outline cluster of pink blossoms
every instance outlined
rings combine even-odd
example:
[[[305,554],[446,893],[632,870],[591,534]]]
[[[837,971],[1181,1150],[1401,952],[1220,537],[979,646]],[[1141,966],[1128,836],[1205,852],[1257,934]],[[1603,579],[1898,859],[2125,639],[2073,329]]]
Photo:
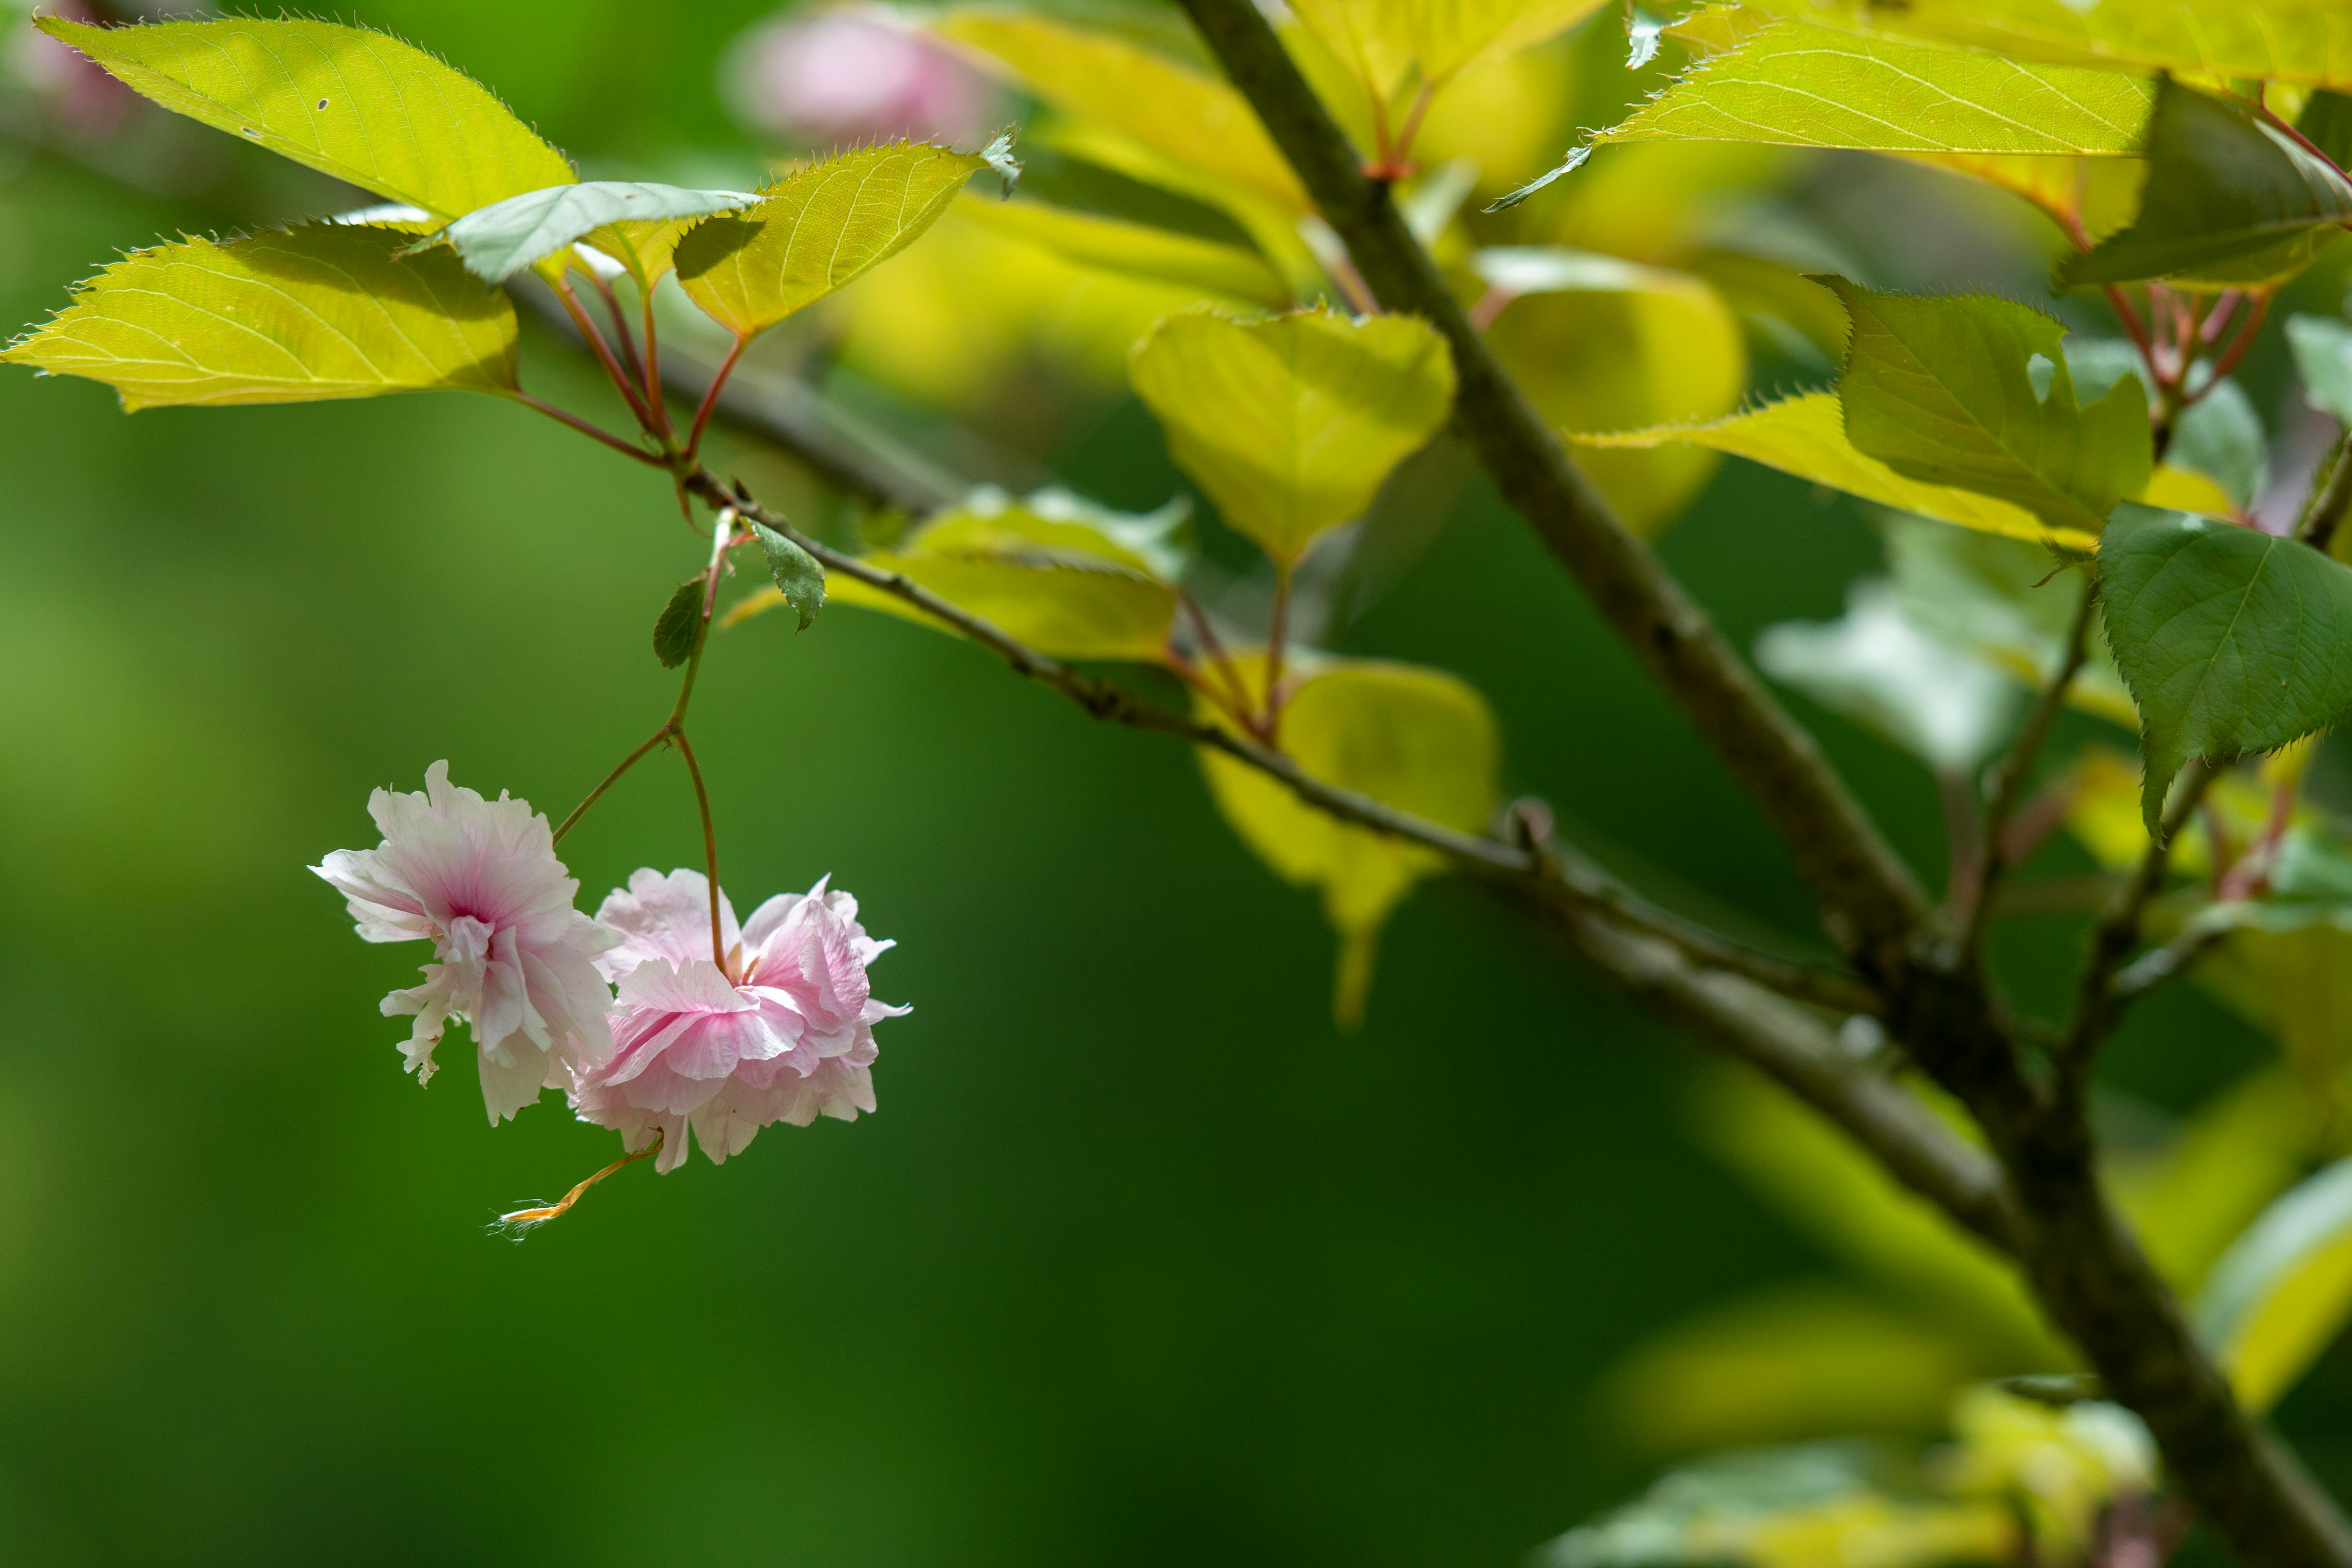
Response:
[[[535,1100],[541,1087],[562,1088],[580,1119],[620,1131],[632,1153],[662,1138],[656,1168],[667,1172],[687,1156],[688,1130],[714,1163],[744,1150],[760,1128],[780,1121],[805,1126],[821,1114],[848,1120],[873,1109],[874,1022],[906,1013],[871,997],[866,965],[892,943],[870,939],[857,921],[856,900],[820,882],[809,894],[772,897],[740,927],[723,891],[718,893],[724,967],[711,955],[710,886],[702,872],[639,870],[589,919],[575,908],[578,886],[555,854],[548,818],[502,794],[497,802],[447,782],[446,763],[435,763],[422,795],[376,790],[369,806],[384,840],[375,850],[337,850],[312,870],[344,893],[360,935],[370,942],[432,941],[436,962],[424,965],[425,984],[384,997],[383,1012],[417,1019],[403,1054],[422,1083],[436,1069],[432,1055],[453,1018],[473,1030],[487,1109],[494,1124]]]

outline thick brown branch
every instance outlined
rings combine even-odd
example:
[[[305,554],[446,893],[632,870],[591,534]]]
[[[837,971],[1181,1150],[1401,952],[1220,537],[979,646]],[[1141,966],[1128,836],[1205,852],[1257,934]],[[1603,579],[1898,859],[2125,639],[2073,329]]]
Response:
[[[1891,972],[1927,912],[1918,887],[1837,778],[1811,738],[1773,700],[1706,616],[1647,549],[1620,524],[1465,316],[1429,255],[1408,230],[1383,182],[1365,177],[1360,159],[1311,91],[1252,0],[1182,0],[1209,47],[1250,102],[1384,306],[1425,317],[1449,342],[1458,382],[1455,426],[1510,504],[1522,514],[1764,812],[1826,910],[1832,934],[1864,968]]]

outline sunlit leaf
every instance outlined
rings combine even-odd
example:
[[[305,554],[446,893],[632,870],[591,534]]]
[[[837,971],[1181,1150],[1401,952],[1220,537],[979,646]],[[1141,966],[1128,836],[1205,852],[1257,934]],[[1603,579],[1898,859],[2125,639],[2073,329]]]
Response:
[[[2137,209],[2141,189],[2148,175],[2144,159],[2100,156],[1943,153],[1916,154],[1916,160],[2017,195],[2049,215],[2067,236],[2084,246],[2095,243],[2130,224]]]
[[[2156,1155],[2109,1154],[2106,1173],[2110,1188],[2156,1267],[2177,1291],[2186,1294],[2196,1288],[2235,1236],[2300,1174],[2318,1128],[2311,1100],[2293,1073],[2269,1067],[2214,1097]]]
[[[176,404],[226,405],[306,401],[445,388],[504,393],[515,388],[517,323],[511,303],[471,277],[447,251],[404,257],[414,237],[399,229],[323,223],[224,242],[194,238],[136,252],[103,269],[57,317],[0,354],[9,362],[101,381],[118,388],[127,410]]]
[[[646,183],[597,181],[570,183],[509,197],[467,213],[426,241],[451,245],[468,270],[488,282],[498,283],[595,231],[626,221],[633,234],[651,239],[667,222],[743,209],[758,198],[743,193],[689,189]]]
[[[504,198],[573,180],[570,163],[480,85],[422,50],[379,32],[317,20],[243,18],[164,22],[106,28],[40,16],[34,25],[79,50],[138,91],[165,107],[396,202],[414,204],[445,221]]]
[[[1699,1138],[1749,1185],[1809,1235],[1895,1289],[1933,1321],[1964,1330],[2002,1363],[2018,1371],[2051,1370],[2069,1364],[2012,1270],[1980,1244],[1958,1232],[1925,1200],[1897,1184],[1843,1133],[1809,1108],[1759,1078],[1726,1069],[1705,1076],[1696,1106]]]
[[[2352,181],[2282,132],[2225,103],[2167,79],[2159,87],[2145,147],[2151,171],[2135,224],[2084,255],[2068,258],[2059,268],[2060,280],[2071,286],[2184,275],[2199,288],[2257,286],[2294,275],[2352,218]]]
[[[1566,432],[1711,419],[1734,408],[1747,383],[1747,349],[1738,321],[1711,286],[1695,276],[1557,247],[1509,247],[1480,251],[1474,265],[1490,286],[1517,296],[1498,317],[1493,341],[1496,353],[1549,422]],[[1716,459],[1704,448],[1593,450],[1576,459],[1632,527],[1653,532],[1676,515],[1712,473]]]
[[[2340,319],[2297,314],[2290,319],[2285,329],[2306,400],[2346,425],[2352,425],[2352,327]]]
[[[1847,439],[1838,395],[1818,391],[1769,404],[1708,424],[1666,426],[1640,430],[1570,435],[1579,447],[1644,448],[1682,441],[1748,458],[1815,482],[1909,512],[2011,537],[2051,542],[2085,554],[2096,548],[2097,534],[2079,529],[2051,529],[2024,509],[1977,492],[1926,483],[1904,476],[1857,451]]]
[[[1774,1289],[1712,1308],[1643,1342],[1607,1381],[1607,1405],[1619,1424],[1646,1450],[1685,1453],[1722,1447],[1823,1436],[1850,1431],[1921,1430],[1940,1417],[1958,1386],[1994,1369],[1982,1346],[1965,1336],[1854,1289],[1826,1283]]]
[[[2097,1401],[2080,1401],[2056,1407],[1988,1386],[1969,1390],[1956,1402],[1952,1418],[1958,1446],[1944,1458],[1939,1479],[1952,1492],[2021,1504],[2032,1529],[2035,1561],[2080,1562],[2089,1556],[2103,1513],[2122,1494],[2147,1497],[2157,1485],[2158,1458],[2155,1445],[2140,1418],[2121,1405]]]
[[[1221,298],[1279,309],[1293,302],[1286,281],[1256,252],[1145,225],[1030,202],[1005,202],[966,195],[957,205],[958,212],[980,226],[1033,244],[1081,265],[1198,289]]]
[[[2147,775],[2143,815],[2152,823],[2179,767],[2192,756],[2220,762],[2279,746],[2338,721],[2352,710],[2352,570],[2294,541],[2186,514],[2126,504],[2117,509],[2102,542],[2099,570],[2109,641],[2143,715]]]
[[[2341,1161],[2305,1181],[2272,1205],[2220,1259],[2196,1300],[2192,1313],[2200,1337],[2221,1363],[2242,1403],[2256,1413],[2266,1410],[2296,1381],[2352,1316],[2352,1161]]]
[[[1176,606],[1173,581],[1182,566],[1182,551],[1174,537],[1185,516],[1181,504],[1145,517],[1109,512],[1059,491],[1044,491],[1020,501],[985,489],[928,521],[893,549],[866,558],[877,568],[898,573],[1041,651],[1055,658],[1151,661],[1161,656]],[[838,572],[825,580],[829,602],[858,605],[952,631],[899,598]],[[726,614],[727,626],[786,603],[782,591],[770,587],[749,595]]]
[[[1883,29],[2023,59],[2116,67],[2148,73],[2166,70],[2210,78],[2236,78],[2352,88],[2352,18],[2336,0],[1909,0],[1899,6],[1872,0],[1755,0],[1764,9],[1868,29]]]
[[[1442,338],[1417,318],[1386,315],[1357,320],[1319,309],[1247,323],[1202,310],[1169,317],[1136,347],[1129,370],[1133,386],[1164,426],[1171,456],[1206,492],[1227,521],[1281,563],[1294,563],[1321,532],[1361,516],[1391,469],[1427,442],[1448,416],[1454,386],[1453,369]]]
[[[1744,1568],[1804,1568],[1831,1563],[1869,1564],[1873,1568],[1937,1568],[1948,1563],[2009,1561],[2018,1552],[2017,1530],[2004,1502],[1957,1501],[1925,1495],[1880,1453],[1865,1445],[1825,1443],[1721,1455],[1670,1473],[1640,1499],[1547,1544],[1532,1560],[1543,1568],[1655,1568],[1689,1563],[1740,1565]]]
[[[1308,773],[1441,825],[1470,832],[1481,828],[1496,803],[1498,743],[1495,721],[1481,694],[1457,679],[1438,671],[1384,662],[1337,661],[1317,664],[1282,705],[1278,743]],[[1341,938],[1334,1012],[1343,1027],[1352,1027],[1361,1017],[1379,930],[1416,881],[1444,868],[1434,852],[1340,823],[1301,802],[1286,786],[1218,752],[1202,750],[1202,764],[1218,807],[1243,839],[1283,879],[1320,889],[1326,916]],[[1200,704],[1202,719],[1230,724],[1215,709]],[[1263,667],[1254,660],[1251,679],[1262,689]]]
[[[1569,27],[1601,7],[1605,0],[1301,0],[1291,7],[1315,37],[1356,76],[1374,100],[1385,104],[1414,72],[1423,83],[1444,85],[1467,66],[1522,49]]]
[[[1309,209],[1306,193],[1264,132],[1244,97],[1225,83],[1112,34],[1010,10],[970,7],[950,10],[932,22],[934,31],[976,53],[985,67],[1013,75],[1033,92],[1063,111],[1099,121],[1176,164],[1234,184],[1296,212]]]
[[[1912,753],[1939,773],[1964,774],[1987,759],[2006,738],[2021,699],[2018,688],[1989,665],[1957,657],[1957,647],[1923,629],[1911,618],[1890,584],[1871,578],[1853,585],[1844,617],[1831,623],[1784,622],[1767,628],[1756,645],[1757,663],[1765,672]]]
[[[674,264],[679,283],[694,302],[727,328],[744,337],[763,331],[900,252],[935,221],[971,174],[990,165],[982,155],[904,142],[856,150],[793,172],[759,193],[756,204],[739,213],[711,217],[698,225],[675,247]]]
[[[2053,527],[2095,532],[2117,501],[2142,493],[2153,471],[2146,399],[2137,382],[2120,383],[2092,405],[2079,409],[2061,344],[2064,328],[2053,319],[2024,304],[1985,296],[1911,297],[1876,292],[1832,277],[1822,280],[1845,302],[1854,327],[1840,386],[1847,436],[1855,448],[1916,480],[1973,490],[2021,506]]]
[[[2040,65],[1850,33],[1801,22],[1788,22],[1761,32],[1730,51],[1702,60],[1634,116],[1594,138],[1602,142],[1655,140],[1723,140],[1910,153],[2126,154],[2137,152],[2152,96],[2148,81],[2113,71]]]

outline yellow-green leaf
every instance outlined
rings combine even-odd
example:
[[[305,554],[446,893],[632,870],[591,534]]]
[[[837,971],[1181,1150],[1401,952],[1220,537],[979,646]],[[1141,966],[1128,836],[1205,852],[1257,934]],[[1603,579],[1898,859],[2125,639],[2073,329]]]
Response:
[[[2352,1316],[2352,1161],[2336,1163],[2292,1190],[2263,1212],[2219,1260],[2196,1301],[2193,1314],[2200,1336],[2215,1355],[2242,1404],[2256,1414],[2267,1409],[2296,1381]]]
[[[1496,321],[1495,350],[1549,423],[1568,433],[1711,420],[1734,409],[1747,384],[1747,348],[1738,320],[1709,283],[1690,275],[1555,247],[1507,247],[1478,252],[1475,268],[1490,285],[1517,296]],[[1673,519],[1712,475],[1717,458],[1702,447],[1591,450],[1577,459],[1632,528],[1653,533]]]
[[[957,204],[957,211],[980,226],[1028,242],[1081,265],[1198,289],[1223,299],[1279,309],[1294,302],[1284,279],[1255,252],[1148,225],[1025,201],[1008,202],[965,195]]]
[[[937,219],[970,175],[990,165],[983,155],[905,142],[856,150],[793,172],[758,194],[758,203],[741,213],[707,218],[675,244],[674,263],[679,283],[693,300],[720,323],[742,337],[757,333],[840,288],[906,247]]]
[[[978,54],[983,66],[1012,77],[1061,111],[1101,122],[1176,165],[1238,184],[1256,195],[1301,213],[1310,207],[1304,191],[1240,94],[1227,84],[1121,37],[1015,11],[972,7],[951,9],[932,24],[934,31]]]
[[[445,221],[507,197],[573,180],[574,172],[563,156],[523,124],[490,91],[423,50],[369,29],[312,20],[235,18],[194,22],[176,21],[104,28],[42,16],[34,25],[75,47],[136,90],[170,109],[394,201],[414,204]]]
[[[2161,1152],[2154,1154],[2111,1153],[2106,1161],[2108,1184],[2159,1271],[2175,1289],[2186,1294],[2200,1283],[2231,1240],[2298,1176],[2322,1118],[2304,1085],[2290,1072],[2275,1067],[2260,1070],[2209,1100]]]
[[[135,252],[100,272],[57,317],[0,354],[10,362],[105,382],[118,389],[127,410],[168,405],[225,405],[310,401],[446,387],[501,394],[514,389],[518,322],[509,299],[475,279],[447,249],[404,257],[415,237],[403,229],[323,223],[220,243],[200,237]]]
[[[927,522],[894,550],[866,558],[877,569],[895,571],[1039,651],[1061,658],[1153,661],[1162,655],[1177,605],[1173,582],[1182,558],[1171,537],[1183,520],[1181,505],[1138,518],[1087,506],[1063,492],[1045,491],[1017,503],[994,490],[983,490]],[[897,597],[837,571],[825,579],[828,602],[860,605],[952,632],[950,627]],[[727,612],[726,626],[782,605],[783,594],[771,586],[750,595]]]
[[[2149,169],[2144,159],[1990,153],[1916,153],[1916,161],[1988,184],[2020,196],[2049,215],[2069,238],[2087,247],[2130,224]]]
[[[1604,0],[1300,0],[1291,7],[1313,36],[1355,75],[1373,99],[1386,104],[1416,69],[1423,83],[1440,86],[1470,65],[1505,57],[1566,29],[1598,9]]]
[[[1856,450],[1846,438],[1841,402],[1834,392],[1813,392],[1760,406],[1707,424],[1669,426],[1625,432],[1570,435],[1578,445],[1602,449],[1644,449],[1678,442],[1696,444],[1755,461],[1826,486],[1905,510],[1997,534],[2050,542],[2077,552],[2095,552],[2097,535],[2083,530],[2048,528],[2023,508],[1970,491],[1910,479]]]
[[[2068,0],[1909,0],[1899,6],[1878,0],[1756,0],[1764,9],[1853,27],[1907,35],[2022,59],[2218,78],[2248,79],[2337,88],[2352,87],[2352,14],[2337,0],[2100,0],[2079,5]]]
[[[1164,426],[1171,456],[1214,501],[1225,521],[1284,564],[1296,561],[1319,533],[1361,516],[1391,468],[1431,439],[1448,414],[1454,384],[1450,357],[1436,331],[1416,318],[1385,315],[1358,321],[1319,309],[1247,323],[1203,310],[1165,318],[1136,348],[1130,364],[1131,384]]]
[[[1498,749],[1496,722],[1480,693],[1444,672],[1386,662],[1337,661],[1317,666],[1282,706],[1278,743],[1310,775],[1464,832],[1479,830],[1496,803]],[[1341,938],[1334,1012],[1344,1027],[1360,1019],[1379,929],[1416,881],[1444,868],[1433,852],[1347,825],[1301,803],[1286,786],[1220,752],[1201,752],[1211,790],[1226,819],[1249,846],[1283,879],[1321,889],[1326,915]],[[1230,719],[1202,702],[1202,718],[1230,726]],[[1251,678],[1263,689],[1262,667]]]
[[[2150,82],[2115,71],[2027,63],[1793,22],[1769,27],[1732,50],[1700,62],[1639,112],[1594,141],[1721,140],[1910,153],[2127,154],[2136,152],[2154,96]]]

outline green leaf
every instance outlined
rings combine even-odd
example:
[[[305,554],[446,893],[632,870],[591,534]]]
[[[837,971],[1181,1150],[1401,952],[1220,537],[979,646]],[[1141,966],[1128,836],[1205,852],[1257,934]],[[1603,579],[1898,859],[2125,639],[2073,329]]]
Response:
[[[1549,422],[1565,433],[1712,419],[1735,408],[1748,379],[1746,342],[1738,321],[1713,287],[1695,276],[1561,247],[1532,247],[1481,249],[1473,258],[1474,268],[1492,288],[1517,296],[1497,317],[1492,339],[1498,357]],[[1717,459],[1704,448],[1595,450],[1577,460],[1628,524],[1642,533],[1654,533],[1674,518],[1711,476]]]
[[[2079,5],[2070,0],[1908,0],[1899,6],[1878,0],[1757,0],[1763,9],[1863,29],[1896,32],[2021,59],[2110,66],[2147,73],[2171,71],[2209,78],[2235,78],[2352,88],[2352,18],[2336,0],[2100,0]]]
[[[2162,1150],[2147,1152],[2112,1149],[2104,1163],[2107,1184],[2160,1274],[2184,1298],[2200,1283],[2231,1240],[2302,1173],[2326,1116],[2325,1103],[2315,1100],[2294,1073],[2271,1065],[2206,1101]]]
[[[2268,437],[2250,397],[2234,379],[2226,378],[2205,388],[2197,401],[2178,416],[2167,455],[2168,465],[2210,478],[2221,490],[2226,512],[2247,506],[2264,482],[2268,453]],[[2095,400],[2124,377],[2143,375],[2138,352],[2128,341],[2088,339],[2070,334],[2065,343],[2066,361],[2080,399]],[[2138,498],[2152,505],[2167,505],[2184,510],[2213,510],[2178,500],[2160,500],[2152,490]]]
[[[1383,314],[1359,321],[1318,309],[1247,323],[1202,310],[1166,318],[1134,349],[1129,374],[1136,391],[1162,423],[1171,458],[1204,489],[1227,521],[1284,564],[1295,563],[1320,533],[1362,515],[1391,469],[1432,438],[1447,416],[1454,384],[1450,357],[1436,331],[1416,318]]]
[[[1870,578],[1852,587],[1844,617],[1831,623],[1781,623],[1766,628],[1756,647],[1757,663],[1763,671],[1912,753],[1939,773],[1966,777],[1992,753],[2008,735],[2021,696],[2017,685],[1916,624],[1890,583]]]
[[[1857,1289],[1824,1282],[1769,1288],[1669,1325],[1640,1344],[1606,1379],[1606,1404],[1618,1426],[1643,1451],[1684,1453],[1782,1440],[1824,1430],[1927,1430],[1943,1416],[1955,1392],[1995,1361],[1951,1326]]]
[[[653,647],[659,661],[665,668],[675,668],[686,663],[693,656],[700,631],[707,585],[706,579],[698,575],[679,584],[658,617],[653,632]]]
[[[2040,690],[2054,674],[2064,652],[2082,584],[2073,573],[2053,574],[2048,547],[1910,516],[1885,512],[1878,519],[1896,598],[1906,619],[1927,636],[1969,652],[2025,688]],[[2095,632],[2089,639],[2084,666],[2067,690],[2070,706],[2138,731],[2139,715],[2106,649],[2104,637]]]
[[[2314,90],[2295,122],[2298,132],[2341,169],[2352,163],[2352,98],[2330,90]]]
[[[2352,327],[2340,319],[2297,314],[2287,321],[2286,331],[2306,401],[2348,426],[2352,426]]]
[[[1337,661],[1318,664],[1282,706],[1278,743],[1308,774],[1446,826],[1470,832],[1482,828],[1496,802],[1498,745],[1496,722],[1481,694],[1444,672],[1386,662]],[[1344,824],[1302,803],[1286,786],[1220,752],[1204,749],[1200,752],[1213,795],[1230,825],[1286,881],[1320,889],[1326,915],[1342,940],[1335,992],[1335,1016],[1343,1028],[1360,1021],[1379,929],[1416,881],[1444,868],[1433,852]],[[1231,725],[1222,712],[1200,703],[1203,720]],[[1263,667],[1251,675],[1254,688],[1264,689]]]
[[[1310,33],[1358,78],[1372,99],[1386,104],[1415,70],[1423,83],[1440,86],[1471,65],[1502,58],[1567,29],[1601,6],[1605,0],[1301,0],[1292,8]]]
[[[380,32],[314,20],[234,18],[102,27],[39,16],[33,25],[75,47],[134,89],[165,107],[391,200],[415,205],[445,221],[512,195],[572,181],[575,174],[562,154],[532,132],[488,90],[432,56]]]
[[[53,320],[0,353],[0,360],[105,382],[118,389],[127,410],[177,404],[229,405],[305,401],[444,388],[505,394],[515,389],[517,324],[511,302],[468,275],[450,253],[404,256],[414,236],[398,229],[320,223],[221,243],[198,237],[136,252],[106,268]]]
[[[1904,1480],[1885,1454],[1860,1443],[1822,1443],[1749,1450],[1713,1457],[1667,1474],[1640,1499],[1549,1542],[1531,1559],[1540,1568],[1661,1568],[1687,1563],[1772,1565],[1803,1563],[1867,1563],[1878,1568],[1935,1568],[1945,1563],[2005,1561],[2015,1553],[2015,1527],[2003,1500],[1948,1500],[1925,1496]]]
[[[1773,26],[1727,53],[1701,61],[1629,120],[1594,138],[1596,142],[1717,140],[1911,153],[2125,154],[2137,152],[2152,99],[2148,81],[2112,71],[2022,63],[1995,57],[1874,37],[1796,21]]]
[[[959,7],[932,22],[934,32],[976,53],[984,68],[1015,76],[1030,91],[1065,113],[1097,121],[1179,166],[1232,184],[1295,213],[1310,210],[1306,194],[1241,95],[1227,84],[1112,34],[1068,26],[1044,16],[983,7]]]
[[[872,566],[899,574],[1042,652],[1061,658],[1158,661],[1162,656],[1176,610],[1175,584],[1185,555],[1176,538],[1187,510],[1181,501],[1147,517],[1120,514],[1089,505],[1063,491],[1046,490],[1015,502],[1000,491],[982,489],[958,506],[938,514],[888,552],[866,557]],[[897,596],[837,573],[828,582],[832,601],[876,610],[954,632]],[[728,612],[728,626],[785,603],[782,589],[768,589],[749,596]]]
[[[2187,275],[2199,287],[2257,286],[2292,276],[2352,217],[2352,182],[2282,132],[2219,100],[2167,79],[2159,84],[2145,146],[2151,168],[2137,222],[2088,253],[2069,258],[2059,268],[2059,280],[2069,287]]]
[[[1925,299],[1874,292],[1835,278],[1822,278],[1846,305],[1854,327],[1840,386],[1847,436],[1856,449],[1917,480],[1975,490],[2022,507],[2053,527],[2096,532],[2117,501],[2140,495],[2151,479],[2152,459],[2145,395],[2137,382],[2120,383],[2089,407],[2079,409],[2061,344],[2063,325],[2037,310],[2012,301],[1977,295]],[[2035,360],[2049,365],[2046,394],[2037,392]]]
[[[2247,528],[2127,504],[2117,510],[2102,541],[2099,567],[2108,639],[2143,715],[2146,767],[2142,816],[2153,826],[2174,776],[2190,756],[2219,763],[2276,747],[2337,722],[2352,710],[2352,570],[2302,544]]]
[[[966,195],[955,205],[959,214],[979,226],[1031,243],[1079,265],[1204,291],[1226,300],[1278,309],[1294,302],[1285,280],[1256,252],[1149,226],[1035,203],[985,200]]]
[[[806,631],[826,602],[826,579],[821,564],[798,544],[782,533],[761,523],[752,525],[781,597],[798,614],[798,630]]]
[[[971,174],[990,165],[983,156],[903,142],[851,152],[799,170],[760,192],[757,203],[740,214],[707,218],[677,244],[674,263],[679,283],[698,306],[740,336],[750,337],[845,285],[907,247],[938,218]]]
[[[650,238],[656,224],[742,209],[759,199],[744,193],[686,189],[656,184],[598,181],[564,184],[513,196],[467,213],[420,244],[419,248],[444,242],[452,246],[469,272],[489,283],[497,283],[609,225],[630,223],[632,233]]]
[[[2339,1161],[2297,1186],[2272,1205],[2223,1255],[2196,1300],[2191,1313],[2200,1337],[2215,1356],[2244,1406],[2257,1415],[2266,1410],[2296,1381],[2352,1317],[2352,1161]]]
[[[1856,450],[1847,438],[1841,400],[1834,392],[1814,392],[1761,405],[1710,423],[1605,433],[1570,433],[1570,440],[1581,447],[1607,449],[1640,449],[1686,442],[1743,458],[1902,510],[2000,535],[2045,542],[2082,554],[2097,548],[2097,533],[2082,529],[2052,529],[2023,508],[1970,490],[1927,483],[1906,476]]]

